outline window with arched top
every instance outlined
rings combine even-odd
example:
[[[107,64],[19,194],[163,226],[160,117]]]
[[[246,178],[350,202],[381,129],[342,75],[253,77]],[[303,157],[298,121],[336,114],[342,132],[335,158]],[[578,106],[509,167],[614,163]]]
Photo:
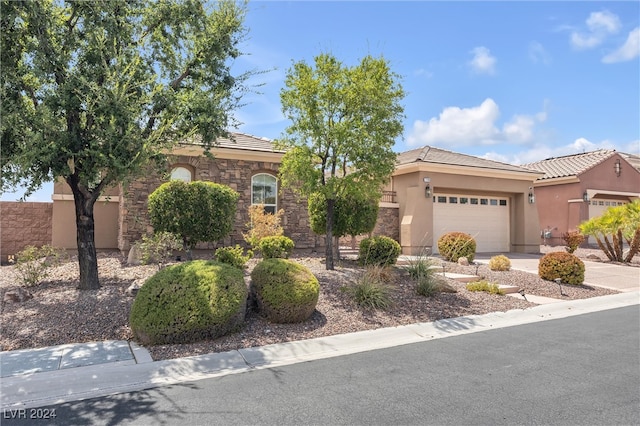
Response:
[[[268,174],[263,173],[261,174],[257,174],[252,177],[252,189],[251,200],[252,204],[263,204],[265,208],[265,211],[270,213],[275,214],[277,210],[277,178]]]
[[[170,180],[181,180],[185,182],[191,182],[193,178],[192,176],[192,172],[188,168],[180,166],[179,166],[172,168]]]

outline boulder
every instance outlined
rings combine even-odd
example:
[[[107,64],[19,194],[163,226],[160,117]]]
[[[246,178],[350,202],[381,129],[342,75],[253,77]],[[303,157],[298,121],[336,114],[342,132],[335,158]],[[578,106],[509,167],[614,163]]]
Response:
[[[458,260],[458,264],[462,266],[469,266],[469,262],[467,257],[460,257]]]
[[[139,265],[143,262],[141,262],[141,257],[142,253],[141,252],[140,247],[137,243],[132,245],[129,251],[127,260],[127,264],[130,265]]]

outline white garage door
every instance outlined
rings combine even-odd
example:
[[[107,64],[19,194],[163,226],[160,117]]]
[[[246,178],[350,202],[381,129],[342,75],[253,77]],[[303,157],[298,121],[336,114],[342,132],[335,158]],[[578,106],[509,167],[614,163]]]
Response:
[[[619,200],[594,199],[591,199],[589,207],[589,218],[598,217],[605,213],[605,211],[611,207],[624,205],[626,203]]]
[[[434,251],[437,252],[437,241],[440,236],[448,232],[464,232],[473,236],[476,241],[476,252],[508,252],[510,247],[510,219],[508,198],[496,196],[471,196],[456,194],[434,194],[434,222],[433,226],[434,238]]]

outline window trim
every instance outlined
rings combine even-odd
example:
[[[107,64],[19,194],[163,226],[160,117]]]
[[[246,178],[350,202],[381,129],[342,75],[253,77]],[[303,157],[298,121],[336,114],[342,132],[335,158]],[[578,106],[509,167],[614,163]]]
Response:
[[[170,176],[169,180],[181,180],[187,183],[194,181],[194,171],[189,167],[185,165],[181,164],[177,164],[173,165],[170,172]],[[175,172],[180,169],[184,170],[189,173],[189,179],[188,181],[180,177],[174,177],[174,172]]]
[[[263,173],[258,173],[254,174],[251,178],[251,195],[250,197],[251,205],[262,204],[265,208],[270,207],[274,208],[273,214],[278,211],[278,178],[270,173],[266,173],[262,172]],[[262,177],[266,177],[265,176],[274,180],[275,193],[273,197],[275,201],[274,205],[269,203],[269,204],[264,202],[265,196],[262,196],[263,201],[258,203],[254,201],[254,183],[257,177]]]

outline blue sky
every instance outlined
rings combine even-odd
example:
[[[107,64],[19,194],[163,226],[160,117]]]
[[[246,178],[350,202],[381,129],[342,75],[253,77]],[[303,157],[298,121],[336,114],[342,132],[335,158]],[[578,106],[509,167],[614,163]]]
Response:
[[[242,49],[247,55],[236,61],[235,69],[272,70],[252,78],[261,93],[246,95],[247,105],[236,113],[244,124],[236,130],[271,139],[278,139],[288,124],[281,112],[279,94],[284,85],[285,74],[295,61],[312,62],[319,53],[331,53],[346,65],[355,65],[366,55],[386,58],[406,91],[404,132],[393,148],[398,152],[427,145],[515,164],[523,164],[550,157],[606,148],[640,154],[640,2],[360,2],[255,1],[250,3],[245,23],[249,32]],[[51,187],[34,196],[33,200],[50,201]],[[15,199],[22,194],[3,194],[2,199]]]

